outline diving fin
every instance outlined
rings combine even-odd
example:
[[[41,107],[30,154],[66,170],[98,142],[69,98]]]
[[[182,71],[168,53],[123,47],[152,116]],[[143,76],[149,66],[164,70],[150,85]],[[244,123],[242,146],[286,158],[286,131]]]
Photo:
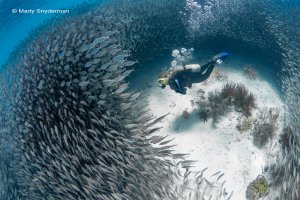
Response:
[[[225,51],[223,52],[222,52],[214,56],[212,59],[214,61],[218,64],[221,64],[230,54],[230,53]]]

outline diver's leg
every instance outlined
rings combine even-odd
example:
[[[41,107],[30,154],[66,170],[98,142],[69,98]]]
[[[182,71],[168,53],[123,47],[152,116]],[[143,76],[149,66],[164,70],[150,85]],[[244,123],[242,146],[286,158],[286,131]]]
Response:
[[[211,74],[213,70],[216,63],[216,61],[210,61],[212,62],[208,62],[208,63],[201,67],[201,72],[200,70],[201,76],[200,74],[201,78],[201,82],[206,80]]]
[[[218,64],[222,63],[222,61],[226,59],[230,54],[227,52],[222,52],[222,53],[215,55],[208,63],[201,67],[201,69],[200,73],[205,76],[204,77],[208,78],[212,72],[214,68],[215,64],[217,64],[218,62]]]
[[[200,72],[194,73],[192,73],[191,83],[199,83],[204,81],[209,78],[209,77],[213,71],[214,68],[217,63],[220,64],[227,56],[228,58],[229,53],[227,52],[223,52],[213,57],[209,62],[202,66]]]

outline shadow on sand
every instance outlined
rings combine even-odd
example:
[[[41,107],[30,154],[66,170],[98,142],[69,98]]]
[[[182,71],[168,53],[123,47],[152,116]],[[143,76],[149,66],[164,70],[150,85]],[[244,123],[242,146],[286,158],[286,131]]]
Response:
[[[194,108],[190,113],[189,111],[190,116],[186,119],[184,118],[182,114],[175,117],[175,119],[171,121],[170,125],[170,129],[175,133],[180,133],[191,130],[192,129],[194,125],[201,123],[210,123],[212,128],[216,128],[216,124],[211,122],[211,120],[209,120],[205,122],[201,119],[200,118],[198,114],[198,109]]]

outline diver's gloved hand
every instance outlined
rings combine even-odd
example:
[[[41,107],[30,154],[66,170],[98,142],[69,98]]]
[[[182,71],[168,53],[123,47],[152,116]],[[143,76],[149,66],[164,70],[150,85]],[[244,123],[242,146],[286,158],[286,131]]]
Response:
[[[223,52],[222,52],[216,55],[212,58],[212,61],[214,61],[218,64],[221,64],[230,54],[231,53],[225,51]]]

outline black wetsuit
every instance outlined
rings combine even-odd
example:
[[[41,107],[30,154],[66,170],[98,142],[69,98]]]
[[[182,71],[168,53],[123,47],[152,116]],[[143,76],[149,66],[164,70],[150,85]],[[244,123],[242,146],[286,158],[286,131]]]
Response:
[[[174,75],[173,73],[169,79],[169,84],[171,89],[176,91],[177,92],[182,94],[186,94],[186,87],[191,87],[193,83],[199,83],[205,81],[211,74],[213,70],[216,63],[216,60],[213,60],[202,66],[199,72],[191,72],[193,71],[188,69],[175,72]]]

